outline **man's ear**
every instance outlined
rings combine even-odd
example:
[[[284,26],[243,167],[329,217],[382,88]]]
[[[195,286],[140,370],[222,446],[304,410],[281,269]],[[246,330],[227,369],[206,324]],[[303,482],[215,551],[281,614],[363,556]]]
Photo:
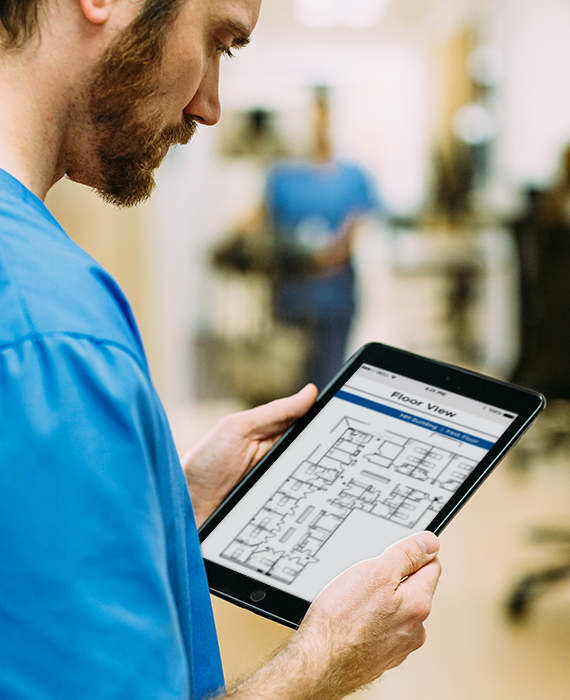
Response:
[[[117,4],[116,0],[79,0],[79,3],[86,19],[96,25],[103,25],[108,21],[114,6]]]

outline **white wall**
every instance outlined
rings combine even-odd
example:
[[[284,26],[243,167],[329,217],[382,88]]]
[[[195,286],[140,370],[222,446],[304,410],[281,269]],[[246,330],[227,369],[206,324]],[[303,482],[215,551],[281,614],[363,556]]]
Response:
[[[502,26],[502,39],[505,58],[505,76],[499,104],[502,130],[498,144],[498,160],[499,178],[506,189],[513,191],[528,183],[546,184],[557,169],[560,153],[570,141],[570,2],[566,0],[496,0],[501,7],[497,17]]]

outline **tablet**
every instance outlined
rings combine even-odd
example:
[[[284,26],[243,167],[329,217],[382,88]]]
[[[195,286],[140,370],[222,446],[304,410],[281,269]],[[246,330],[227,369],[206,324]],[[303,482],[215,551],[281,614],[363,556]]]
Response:
[[[200,540],[210,588],[213,594],[295,629],[315,597],[334,578],[355,563],[376,556],[393,543],[426,528],[438,535],[545,406],[544,396],[476,373],[373,342],[359,350],[325,389],[307,414],[295,423],[201,527]]]

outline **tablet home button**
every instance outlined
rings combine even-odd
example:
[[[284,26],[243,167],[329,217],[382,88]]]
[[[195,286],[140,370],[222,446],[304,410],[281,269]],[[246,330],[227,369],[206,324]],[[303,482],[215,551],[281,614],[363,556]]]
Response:
[[[260,602],[265,599],[266,595],[266,591],[262,590],[255,590],[257,591],[253,591],[250,595],[250,599],[254,602]]]

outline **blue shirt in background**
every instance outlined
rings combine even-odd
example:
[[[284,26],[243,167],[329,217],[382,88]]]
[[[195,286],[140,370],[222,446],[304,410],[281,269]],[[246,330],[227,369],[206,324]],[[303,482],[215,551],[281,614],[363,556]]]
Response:
[[[66,235],[40,200],[6,172],[0,171],[0,693],[1,700],[86,700],[106,698],[136,700],[184,700],[220,693],[223,679],[208,589],[188,490],[162,405],[152,384],[139,333],[126,298],[108,273]]]
[[[342,162],[313,163],[304,161],[285,161],[273,167],[269,173],[266,191],[266,207],[273,234],[278,240],[312,253],[328,245],[341,234],[346,224],[377,207],[375,191],[369,176],[358,165]],[[275,286],[274,302],[275,316],[280,321],[300,327],[305,331],[309,342],[309,350],[302,383],[312,381],[321,390],[340,368],[345,358],[348,339],[356,309],[356,287],[354,270],[350,261],[321,273],[282,277]]]
[[[302,161],[284,161],[274,166],[269,173],[266,190],[266,207],[275,237],[283,241],[289,241],[295,245],[314,250],[327,245],[340,233],[346,221],[377,208],[377,198],[370,177],[356,164],[341,162],[317,163]],[[351,265],[347,264],[333,274],[307,275],[283,282],[278,289],[276,302],[278,311],[283,318],[295,322],[296,318],[337,318],[352,317],[355,307],[354,273]]]

